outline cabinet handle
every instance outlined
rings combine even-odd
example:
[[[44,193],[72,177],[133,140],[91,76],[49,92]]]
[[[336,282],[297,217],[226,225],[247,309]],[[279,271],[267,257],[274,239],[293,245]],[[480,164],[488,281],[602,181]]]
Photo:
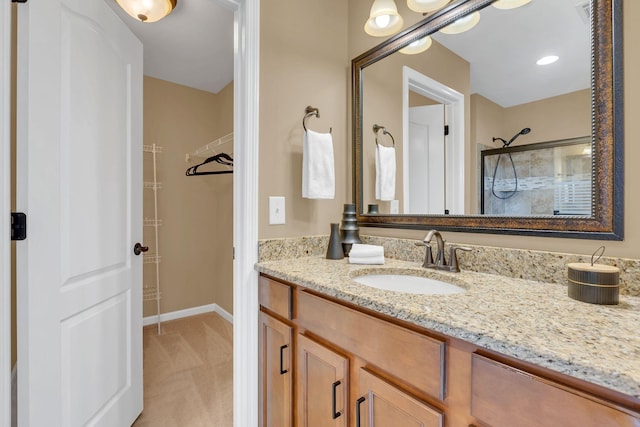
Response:
[[[284,369],[283,368],[283,361],[284,357],[283,356],[283,351],[289,346],[285,344],[280,347],[280,374],[282,375],[288,373],[288,370]]]
[[[362,403],[366,400],[364,396],[357,399],[356,404],[356,427],[361,427],[360,416],[360,407]]]
[[[337,388],[341,383],[340,379],[332,384],[332,419],[336,419],[342,415],[342,413],[338,411],[336,411],[336,390]]]

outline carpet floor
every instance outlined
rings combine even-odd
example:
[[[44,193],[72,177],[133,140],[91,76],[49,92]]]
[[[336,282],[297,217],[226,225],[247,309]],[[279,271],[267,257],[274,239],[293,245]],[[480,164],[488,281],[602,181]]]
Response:
[[[132,426],[140,427],[232,427],[233,388],[232,325],[214,312],[162,323],[159,336],[156,324],[144,327],[143,338],[144,411]]]

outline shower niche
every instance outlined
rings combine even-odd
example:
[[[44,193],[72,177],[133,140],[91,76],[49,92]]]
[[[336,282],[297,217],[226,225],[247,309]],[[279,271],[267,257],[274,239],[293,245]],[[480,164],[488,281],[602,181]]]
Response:
[[[487,215],[522,216],[581,216],[590,217],[592,213],[592,143],[590,135],[585,137],[483,150],[480,157],[481,187],[480,212]]]

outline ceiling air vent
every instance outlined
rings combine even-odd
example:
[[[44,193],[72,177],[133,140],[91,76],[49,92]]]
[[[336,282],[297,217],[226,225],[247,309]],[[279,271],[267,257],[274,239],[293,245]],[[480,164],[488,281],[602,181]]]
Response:
[[[576,4],[576,8],[580,17],[583,21],[586,24],[590,26],[591,22],[591,2],[590,0],[586,0],[584,1],[580,1]]]

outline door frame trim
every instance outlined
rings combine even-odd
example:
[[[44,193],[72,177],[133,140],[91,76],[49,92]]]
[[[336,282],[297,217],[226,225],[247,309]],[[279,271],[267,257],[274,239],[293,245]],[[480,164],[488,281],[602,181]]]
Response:
[[[0,82],[4,96],[0,101],[0,224],[0,357],[0,427],[9,427],[11,422],[11,287],[10,224],[11,195],[10,186],[11,177],[10,160],[10,132],[11,118],[10,113],[11,45],[11,3],[5,0],[0,6],[0,58]]]
[[[465,154],[464,142],[465,128],[464,116],[465,112],[465,102],[463,94],[407,66],[403,66],[403,135],[409,135],[409,93],[410,89],[445,105],[445,119],[451,130],[445,156],[445,181],[446,185],[445,198],[445,207],[450,210],[452,214],[464,214],[464,210]],[[408,150],[403,151],[403,183],[408,181]],[[406,193],[409,186],[404,186]]]
[[[258,259],[258,216],[259,116],[259,66],[260,0],[219,0],[235,9],[234,102],[234,150],[236,161],[234,165],[233,206],[234,263],[233,268],[233,407],[234,427],[258,426],[258,276],[254,267]]]

